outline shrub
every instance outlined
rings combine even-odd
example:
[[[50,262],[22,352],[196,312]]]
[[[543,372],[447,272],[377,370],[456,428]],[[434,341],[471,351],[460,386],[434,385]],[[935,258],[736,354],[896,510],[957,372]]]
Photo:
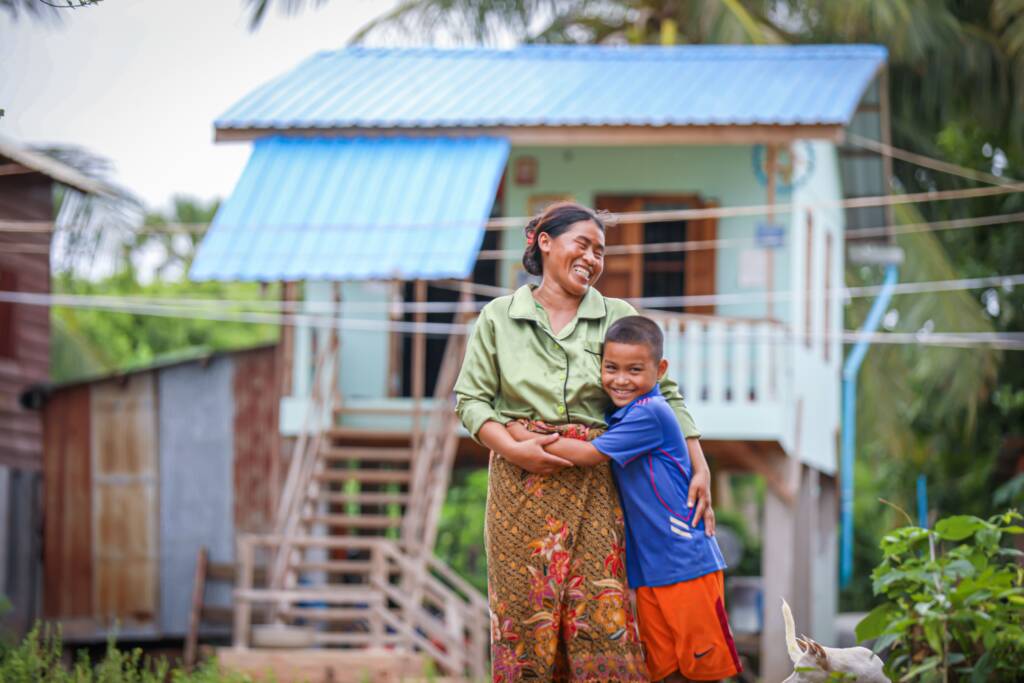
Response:
[[[1002,546],[1003,536],[1024,533],[1021,515],[1013,511],[986,520],[966,515],[948,517],[937,522],[933,530],[910,525],[887,534],[881,541],[883,559],[872,575],[874,593],[884,600],[857,625],[857,637],[861,640],[875,639],[876,652],[891,648],[885,668],[895,681],[1017,681],[1024,666],[1024,569],[1017,562],[1022,552]]]
[[[104,657],[99,663],[93,664],[83,650],[70,670],[62,663],[62,643],[59,629],[37,625],[18,646],[0,651],[0,680],[4,683],[167,683],[251,683],[251,679],[243,675],[221,672],[215,661],[210,661],[191,672],[173,668],[163,659],[152,660],[144,656],[141,649],[126,651],[119,650],[113,640],[109,641]]]

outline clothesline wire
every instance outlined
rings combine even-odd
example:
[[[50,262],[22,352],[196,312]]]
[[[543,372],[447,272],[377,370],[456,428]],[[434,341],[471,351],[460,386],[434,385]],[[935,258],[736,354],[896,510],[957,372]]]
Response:
[[[117,308],[116,312],[165,317],[184,318],[231,322],[299,326],[322,330],[394,332],[410,335],[443,336],[468,333],[469,325],[445,323],[413,323],[343,319],[298,314],[262,313],[246,313],[190,312],[188,316],[168,307],[133,305]],[[822,340],[840,339],[844,343],[853,343],[866,338],[875,343],[963,348],[985,347],[1000,350],[1024,350],[1024,333],[952,332],[904,333],[865,333],[846,329],[838,335],[822,334],[812,335],[811,339]],[[763,331],[741,335],[747,341],[765,340],[773,344],[805,344],[805,336],[779,333],[780,329],[769,321],[749,321],[761,326]],[[18,293],[24,295],[19,298],[18,303],[47,306],[56,305],[78,308],[104,308],[103,306],[65,301],[63,295],[49,295]],[[10,300],[8,293],[0,293],[0,300]],[[716,334],[709,325],[708,335]]]
[[[404,301],[378,302],[247,300],[158,297],[127,295],[51,294],[69,302],[90,302],[102,306],[136,305],[159,306],[179,310],[217,310],[236,311],[240,308],[338,318],[355,313],[379,312],[394,317],[408,313],[437,313],[476,312],[486,305],[486,301],[456,302],[410,302]],[[777,290],[696,295],[626,298],[630,303],[641,308],[656,310],[675,307],[720,305],[724,306],[756,303],[792,301],[803,304],[808,293]],[[1011,289],[1024,283],[1024,273],[983,277],[897,283],[889,288],[894,295],[926,294],[989,288]],[[840,296],[850,299],[876,296],[883,290],[883,285],[866,285],[841,288]],[[473,283],[451,281],[438,284],[458,291],[482,287]],[[27,292],[0,291],[0,302],[23,303],[17,296]],[[483,285],[486,297],[510,294],[513,290]]]
[[[238,302],[213,301],[200,299],[155,301],[150,298],[0,291],[0,302],[19,304],[94,309],[135,314],[163,315],[170,317],[204,319],[224,319],[241,322],[335,328],[353,330],[378,330],[409,333],[444,334],[465,332],[467,325],[456,323],[408,322],[397,320],[351,318],[338,315],[337,308],[324,312],[273,310],[273,306],[291,302],[265,302],[270,312],[230,310]],[[688,297],[651,297],[628,300],[655,315],[666,312],[656,309],[680,305],[710,306],[710,299],[721,304],[751,303],[755,301],[804,299],[789,292],[753,293],[763,298],[756,299],[744,294],[697,295]],[[990,287],[1010,288],[1024,284],[1024,273],[1012,275],[898,284],[893,287],[893,294],[899,295],[957,291]],[[844,295],[853,298],[878,295],[881,285],[845,288]],[[482,305],[482,301],[446,304],[445,312],[476,313]],[[439,312],[438,302],[429,303],[415,312]],[[743,322],[770,322],[750,319]],[[737,319],[722,318],[727,323]]]
[[[774,203],[725,207],[712,207],[612,213],[607,214],[609,227],[627,224],[670,222],[705,219],[769,216],[779,214],[788,214],[796,210],[869,208],[905,204],[987,197],[1024,191],[1024,183],[1013,182],[994,186],[898,194],[891,194],[802,202]],[[479,222],[470,220],[394,224],[345,224],[286,226],[264,225],[270,229],[306,231],[320,227],[335,231],[348,229],[356,232],[367,230],[435,229],[439,228],[479,230]],[[0,221],[0,233],[47,233],[53,231],[53,224],[49,222]],[[486,230],[506,230],[524,227],[531,217],[513,216],[490,218],[483,223]],[[171,226],[163,226],[159,232],[147,227],[135,234],[144,234],[147,230],[159,234],[174,232],[186,234],[206,231],[210,224],[173,224],[179,228],[189,226],[189,230],[178,229],[168,230]]]

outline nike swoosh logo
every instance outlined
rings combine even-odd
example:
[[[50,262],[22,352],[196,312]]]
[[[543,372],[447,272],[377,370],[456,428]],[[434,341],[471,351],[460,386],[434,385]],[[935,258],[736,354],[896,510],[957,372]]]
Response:
[[[694,657],[695,659],[699,659],[705,656],[712,651],[714,646],[713,646],[705,651],[700,653],[694,653]]]

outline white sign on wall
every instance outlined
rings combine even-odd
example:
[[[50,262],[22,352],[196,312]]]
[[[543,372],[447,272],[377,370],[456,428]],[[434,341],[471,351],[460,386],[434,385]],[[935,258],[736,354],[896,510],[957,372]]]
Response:
[[[738,275],[738,288],[764,288],[767,284],[767,250],[755,248],[741,250],[739,254]]]

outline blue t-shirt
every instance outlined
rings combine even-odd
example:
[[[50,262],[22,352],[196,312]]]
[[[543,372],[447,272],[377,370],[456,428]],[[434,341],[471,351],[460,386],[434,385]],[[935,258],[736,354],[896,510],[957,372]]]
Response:
[[[592,442],[596,449],[613,460],[616,465],[612,469],[617,482],[625,518],[626,563],[630,587],[668,585],[693,579],[726,568],[725,562],[716,540],[705,535],[703,519],[694,524],[691,519],[693,511],[686,506],[692,469],[687,447],[674,413],[656,385],[651,391],[607,416],[608,431]]]

